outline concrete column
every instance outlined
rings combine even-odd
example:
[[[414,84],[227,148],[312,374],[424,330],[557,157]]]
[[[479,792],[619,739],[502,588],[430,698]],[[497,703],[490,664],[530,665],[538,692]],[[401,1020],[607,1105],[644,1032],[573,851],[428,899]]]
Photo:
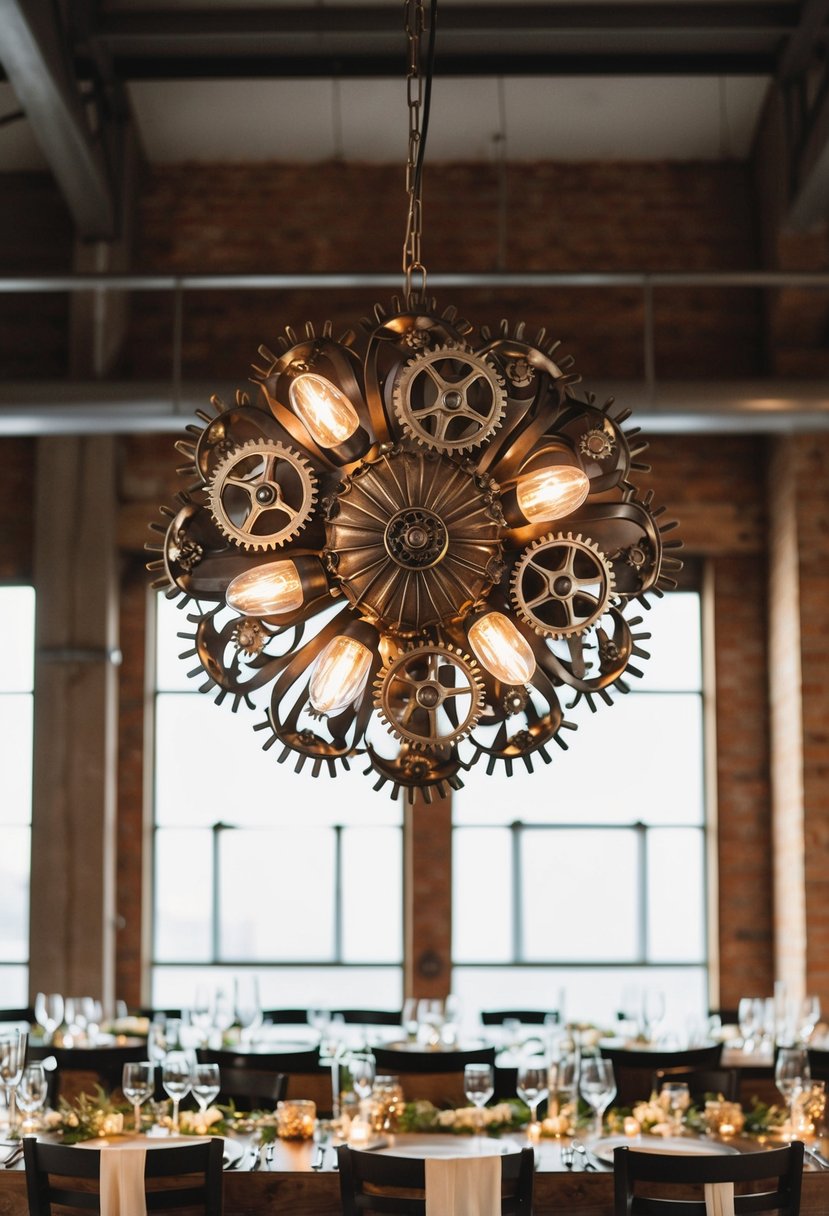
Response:
[[[110,437],[42,438],[38,444],[35,525],[35,582],[37,598],[30,964],[30,989],[113,998],[115,831],[117,607],[115,441]]]

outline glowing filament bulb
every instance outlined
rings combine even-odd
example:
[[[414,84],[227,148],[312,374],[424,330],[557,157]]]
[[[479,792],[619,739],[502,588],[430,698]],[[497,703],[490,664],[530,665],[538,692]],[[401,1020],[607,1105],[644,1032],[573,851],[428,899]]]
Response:
[[[344,635],[338,635],[325,647],[316,660],[310,681],[309,698],[314,709],[320,713],[329,714],[343,709],[357,698],[366,684],[371,664],[371,653],[363,643]]]
[[[312,437],[323,448],[335,448],[345,442],[359,427],[359,418],[353,406],[340,390],[329,381],[315,374],[306,373],[299,376],[290,384],[289,396],[292,407]]]
[[[503,683],[511,685],[521,685],[529,683],[534,673],[536,664],[531,647],[508,617],[498,611],[491,611],[474,622],[468,632],[468,640],[479,662],[494,676]]]
[[[281,560],[265,564],[236,576],[227,587],[226,600],[228,606],[240,613],[254,617],[278,615],[293,612],[302,606],[304,597],[301,581],[295,563],[290,560]]]
[[[530,523],[546,522],[566,516],[582,505],[589,493],[590,483],[588,476],[580,469],[565,464],[539,470],[520,479],[516,489],[518,507]]]

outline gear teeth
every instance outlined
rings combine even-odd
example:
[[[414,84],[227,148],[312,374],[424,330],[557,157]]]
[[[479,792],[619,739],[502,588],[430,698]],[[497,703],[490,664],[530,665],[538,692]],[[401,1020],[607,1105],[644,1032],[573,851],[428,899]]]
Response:
[[[449,746],[467,737],[479,720],[485,701],[485,687],[477,661],[460,648],[450,645],[426,643],[406,648],[383,665],[374,682],[374,705],[378,716],[389,732],[402,743],[427,750]],[[399,725],[389,707],[387,695],[389,680],[414,657],[426,653],[437,654],[451,662],[467,676],[472,690],[472,703],[463,723],[447,735],[428,739]]]
[[[317,482],[310,464],[301,453],[279,442],[250,440],[229,453],[217,466],[208,487],[208,505],[216,525],[227,538],[246,551],[265,551],[278,548],[296,536],[314,512],[318,496]],[[272,454],[290,463],[297,472],[303,488],[303,500],[295,515],[283,529],[275,533],[260,536],[246,533],[230,520],[225,512],[222,499],[222,493],[229,471],[246,457],[260,454]]]
[[[549,533],[535,541],[525,549],[515,566],[510,581],[511,598],[517,614],[537,635],[555,640],[565,639],[585,633],[605,612],[615,592],[615,574],[611,564],[595,542],[581,533],[568,533]],[[591,554],[597,566],[597,582],[602,581],[604,585],[603,590],[598,594],[596,608],[589,616],[567,628],[555,628],[536,616],[527,605],[522,591],[523,573],[532,562],[533,555],[553,545],[574,547]]]

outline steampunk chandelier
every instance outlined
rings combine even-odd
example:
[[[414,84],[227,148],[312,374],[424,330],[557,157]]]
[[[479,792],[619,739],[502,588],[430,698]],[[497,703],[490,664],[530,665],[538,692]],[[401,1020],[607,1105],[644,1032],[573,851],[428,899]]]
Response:
[[[164,535],[148,568],[164,572],[155,584],[191,606],[192,644],[181,658],[197,657],[204,690],[252,707],[254,694],[269,687],[265,748],[280,744],[280,762],[294,753],[299,771],[310,759],[314,776],[358,756],[380,786],[430,799],[462,784],[459,772],[484,757],[487,771],[549,759],[548,744],[564,746],[565,710],[584,697],[592,709],[639,671],[631,661],[646,658],[638,615],[626,620],[625,610],[674,582],[665,571],[680,568],[651,497],[640,495],[630,478],[649,467],[636,460],[646,445],[622,427],[629,414],[576,395],[577,378],[541,330],[531,342],[521,325],[477,330],[451,307],[439,312],[428,294],[420,249],[423,152],[428,119],[436,7],[432,0],[425,79],[420,70],[423,0],[407,0],[409,140],[403,298],[363,322],[363,333],[333,338],[330,324],[278,338],[275,353],[261,346],[254,399],[241,391],[229,407],[216,399],[177,447],[188,461],[181,471],[195,481],[154,528]]]

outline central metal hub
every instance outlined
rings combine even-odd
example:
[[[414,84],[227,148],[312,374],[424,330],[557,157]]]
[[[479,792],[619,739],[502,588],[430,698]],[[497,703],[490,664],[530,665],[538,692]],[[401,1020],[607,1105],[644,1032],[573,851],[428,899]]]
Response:
[[[442,698],[442,691],[436,684],[429,683],[422,686],[417,690],[416,699],[420,706],[428,709],[436,707]]]
[[[257,503],[264,506],[272,504],[276,498],[276,490],[270,485],[262,485],[255,490],[255,498]]]
[[[445,409],[452,411],[460,409],[464,402],[463,394],[457,390],[449,390],[444,393],[442,397],[442,403]]]
[[[561,575],[554,580],[552,589],[556,595],[563,598],[569,596],[572,592],[573,586],[572,579],[567,575]]]
[[[414,507],[401,510],[390,519],[385,529],[384,542],[386,551],[395,563],[405,569],[420,570],[432,567],[442,560],[446,553],[448,545],[448,532],[441,518],[433,512],[425,508]]]

